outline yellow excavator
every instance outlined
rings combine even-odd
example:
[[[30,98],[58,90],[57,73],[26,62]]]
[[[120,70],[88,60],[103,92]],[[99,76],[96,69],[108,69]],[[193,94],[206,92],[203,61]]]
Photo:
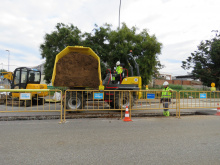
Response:
[[[10,72],[1,72],[3,73],[3,77],[9,81],[11,85],[11,89],[47,89],[47,85],[45,84],[40,84],[41,78],[41,73],[39,70],[25,67],[20,67],[15,69],[14,73]],[[13,99],[13,102],[20,101],[20,105],[30,106],[32,102],[32,104],[37,102],[39,106],[40,105],[44,104],[44,96],[45,98],[48,94],[48,92],[30,92],[31,94],[31,99],[29,100],[23,101],[25,100],[20,100],[20,93],[16,92],[11,93],[11,95]],[[11,101],[9,99],[8,102],[9,105]]]
[[[1,72],[2,78],[5,79],[9,80],[11,82],[13,78],[13,73],[11,72]]]
[[[11,85],[13,77],[13,72],[0,72],[0,80],[1,82],[0,86],[2,86],[6,89],[10,89],[11,87]],[[3,81],[6,80],[8,81]]]

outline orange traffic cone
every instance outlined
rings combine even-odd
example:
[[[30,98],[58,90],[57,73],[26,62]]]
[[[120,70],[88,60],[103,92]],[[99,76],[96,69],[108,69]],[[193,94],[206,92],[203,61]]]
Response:
[[[129,116],[128,107],[129,106],[126,106],[125,117],[123,121],[127,122],[132,121]]]
[[[217,103],[217,107],[218,105],[217,109],[217,113],[214,115],[220,116],[220,110],[219,103]]]

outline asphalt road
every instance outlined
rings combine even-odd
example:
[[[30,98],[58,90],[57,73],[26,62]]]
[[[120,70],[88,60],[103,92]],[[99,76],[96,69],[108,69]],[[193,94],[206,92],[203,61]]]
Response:
[[[113,165],[124,164],[132,165],[136,164],[143,165],[147,164],[156,165],[170,165],[174,164],[195,165],[220,165],[220,116],[185,116],[180,119],[174,117],[140,118],[133,118],[133,122],[124,122],[120,120],[112,119],[78,119],[68,120],[63,124],[58,124],[59,120],[49,120],[9,121],[0,121],[0,164],[7,165],[21,164],[26,165],[34,164],[39,165],[43,164],[54,165],[58,164],[91,165]]]

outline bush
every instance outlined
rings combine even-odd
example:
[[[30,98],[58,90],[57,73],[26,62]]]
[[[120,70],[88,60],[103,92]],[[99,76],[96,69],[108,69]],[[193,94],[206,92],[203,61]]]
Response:
[[[170,84],[169,87],[174,90],[183,90],[183,86],[181,85],[176,85]],[[163,87],[162,86],[162,88],[163,88]]]

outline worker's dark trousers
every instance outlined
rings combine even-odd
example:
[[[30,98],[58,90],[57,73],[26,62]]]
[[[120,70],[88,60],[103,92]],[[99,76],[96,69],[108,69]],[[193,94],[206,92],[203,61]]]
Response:
[[[165,102],[163,103],[164,111],[168,111],[170,109],[168,109],[170,102]]]
[[[118,81],[120,85],[120,78],[121,78],[120,74],[116,74],[115,79],[115,80],[118,85]]]
[[[163,102],[164,111],[168,111],[170,109],[168,109],[170,102],[171,104],[171,99],[169,98],[165,98],[164,97]]]

